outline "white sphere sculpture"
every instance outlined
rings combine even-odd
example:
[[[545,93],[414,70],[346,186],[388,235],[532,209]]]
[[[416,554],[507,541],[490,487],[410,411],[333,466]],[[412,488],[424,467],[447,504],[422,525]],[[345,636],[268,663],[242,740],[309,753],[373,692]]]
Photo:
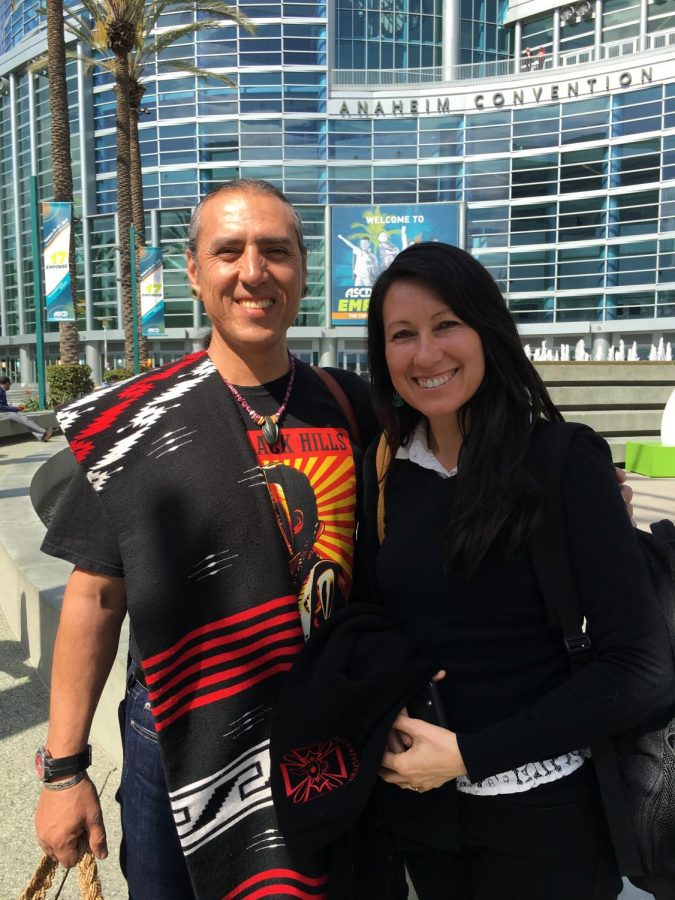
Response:
[[[675,446],[675,390],[673,390],[667,402],[663,413],[661,425],[661,443],[665,446]]]

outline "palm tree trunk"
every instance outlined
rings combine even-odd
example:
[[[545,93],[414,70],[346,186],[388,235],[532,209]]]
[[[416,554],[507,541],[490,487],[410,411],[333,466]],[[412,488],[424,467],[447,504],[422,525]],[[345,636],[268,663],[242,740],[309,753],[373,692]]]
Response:
[[[53,171],[54,201],[73,203],[73,190],[69,119],[65,65],[64,17],[62,0],[47,0],[46,5],[48,51],[48,75],[50,90],[51,136]],[[79,336],[76,322],[61,322],[59,326],[60,360],[65,364],[77,364],[79,360]],[[70,235],[69,264],[71,287],[75,306],[77,297],[77,281],[74,224]]]
[[[133,221],[131,199],[129,73],[127,53],[115,53],[116,106],[116,145],[117,199],[120,263],[125,353],[125,365],[131,369],[134,363],[133,344],[131,267],[130,250],[130,227]]]

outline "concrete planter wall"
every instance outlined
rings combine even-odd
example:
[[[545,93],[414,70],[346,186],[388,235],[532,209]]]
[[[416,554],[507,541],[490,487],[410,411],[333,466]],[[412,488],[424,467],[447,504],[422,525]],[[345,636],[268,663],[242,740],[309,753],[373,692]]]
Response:
[[[46,530],[35,510],[50,489],[69,476],[75,468],[74,458],[62,438],[44,445],[29,439],[20,443],[0,444],[0,582],[0,602],[12,630],[45,683],[50,682],[54,641],[59,619],[64,588],[73,567],[68,563],[48,556],[38,551]],[[125,623],[118,653],[95,716],[91,732],[91,740],[103,749],[117,765],[121,765],[121,746],[117,722],[117,707],[124,693],[128,636],[128,627]]]

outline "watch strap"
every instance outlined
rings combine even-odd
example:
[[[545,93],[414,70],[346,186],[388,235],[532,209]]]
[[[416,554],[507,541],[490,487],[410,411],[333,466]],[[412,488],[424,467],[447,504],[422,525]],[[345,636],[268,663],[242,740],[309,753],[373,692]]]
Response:
[[[38,751],[42,757],[42,763],[44,771],[44,776],[43,781],[48,782],[56,778],[61,778],[74,775],[86,769],[91,763],[91,745],[88,744],[84,750],[78,753],[66,757],[56,758],[51,757],[46,749],[43,747]]]

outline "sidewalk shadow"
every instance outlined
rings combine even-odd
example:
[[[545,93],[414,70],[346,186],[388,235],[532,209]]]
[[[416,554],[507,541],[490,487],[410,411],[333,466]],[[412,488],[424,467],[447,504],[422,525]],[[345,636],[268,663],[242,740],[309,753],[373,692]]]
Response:
[[[0,678],[7,674],[11,679],[21,680],[21,683],[5,687],[2,691],[2,716],[0,716],[0,742],[12,736],[28,730],[39,724],[46,723],[48,718],[48,699],[46,689],[35,669],[20,660],[17,650],[18,644],[12,641],[0,641]]]

